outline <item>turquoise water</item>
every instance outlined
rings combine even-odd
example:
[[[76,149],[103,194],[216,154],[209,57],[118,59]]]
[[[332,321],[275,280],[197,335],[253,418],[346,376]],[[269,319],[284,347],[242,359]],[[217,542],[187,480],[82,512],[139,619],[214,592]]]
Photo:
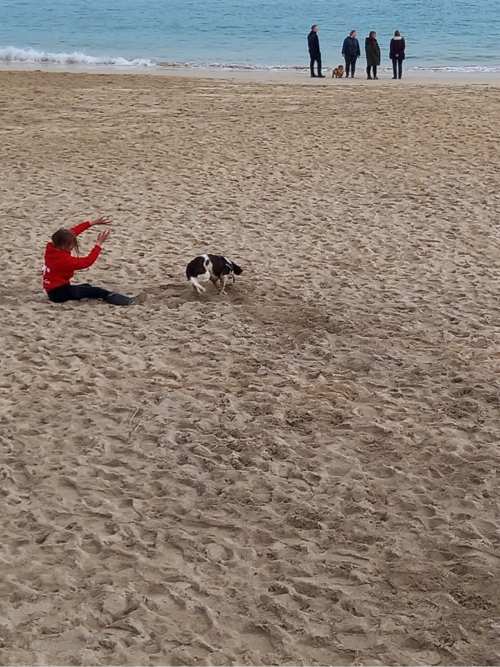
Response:
[[[394,30],[400,29],[407,42],[407,68],[500,71],[500,0],[454,0],[379,0],[337,1],[317,0],[313,3],[296,0],[116,0],[0,0],[0,62],[48,62],[69,65],[73,63],[93,67],[105,64],[120,67],[156,67],[162,64],[195,66],[226,67],[300,68],[308,65],[306,37],[312,23],[320,25],[320,40],[325,66],[334,66],[340,62],[342,39],[355,27],[362,42],[370,30],[376,29],[385,64],[389,66],[388,45]]]

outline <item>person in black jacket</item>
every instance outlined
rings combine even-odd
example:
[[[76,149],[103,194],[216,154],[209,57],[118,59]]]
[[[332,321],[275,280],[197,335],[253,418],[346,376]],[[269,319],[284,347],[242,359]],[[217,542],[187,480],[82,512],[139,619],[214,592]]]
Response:
[[[310,58],[310,72],[311,77],[325,78],[321,71],[322,65],[318,34],[317,34],[319,29],[317,25],[313,25],[311,28],[311,31],[308,36],[308,47]],[[314,72],[314,65],[315,61],[317,64],[318,73],[317,76]]]
[[[361,55],[359,43],[356,37],[356,31],[352,30],[349,36],[344,40],[342,50],[342,57],[344,57],[346,65],[346,78],[348,78],[350,71],[352,79],[354,77],[357,59]]]
[[[403,61],[405,58],[405,40],[401,35],[399,30],[396,30],[393,38],[390,43],[390,52],[389,56],[392,62],[393,68],[393,79],[402,79],[402,73]]]
[[[366,71],[367,73],[367,79],[378,79],[377,72],[377,68],[381,63],[381,52],[376,37],[376,31],[371,31],[365,42],[365,49],[367,65]],[[373,70],[373,78],[371,75]]]

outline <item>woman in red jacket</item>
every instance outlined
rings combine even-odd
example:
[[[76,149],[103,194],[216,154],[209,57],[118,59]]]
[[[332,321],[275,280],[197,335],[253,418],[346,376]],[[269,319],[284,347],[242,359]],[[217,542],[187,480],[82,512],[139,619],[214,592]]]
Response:
[[[71,285],[70,281],[76,271],[88,268],[97,260],[103,243],[107,242],[111,231],[105,230],[98,235],[95,245],[87,257],[76,257],[72,255],[72,250],[79,252],[77,236],[94,225],[107,225],[112,224],[107,217],[101,217],[95,220],[84,222],[70,229],[60,229],[54,233],[46,247],[43,271],[43,286],[47,293],[49,300],[56,303],[62,303],[70,300],[93,299],[101,299],[113,305],[122,305],[126,306],[144,302],[146,298],[146,293],[142,293],[134,297],[128,297],[121,294],[87,284]]]

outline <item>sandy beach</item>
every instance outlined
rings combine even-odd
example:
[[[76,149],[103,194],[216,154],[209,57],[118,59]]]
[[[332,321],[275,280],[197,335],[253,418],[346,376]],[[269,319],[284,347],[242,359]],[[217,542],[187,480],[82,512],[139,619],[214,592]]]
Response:
[[[5,264],[0,287],[2,354],[0,361],[0,456],[2,529],[0,595],[0,665],[500,665],[500,516],[498,471],[500,466],[500,300],[499,79],[469,86],[464,80],[384,82],[289,82],[195,77],[2,71],[0,75],[0,232]],[[103,214],[113,217],[114,231],[97,264],[76,279],[133,294],[145,288],[150,296],[145,306],[122,309],[98,302],[51,305],[40,287],[44,247],[54,230]],[[224,253],[245,269],[225,297],[212,290],[197,298],[184,277],[185,264],[198,252]],[[82,238],[83,251],[90,251],[97,233],[90,229]]]

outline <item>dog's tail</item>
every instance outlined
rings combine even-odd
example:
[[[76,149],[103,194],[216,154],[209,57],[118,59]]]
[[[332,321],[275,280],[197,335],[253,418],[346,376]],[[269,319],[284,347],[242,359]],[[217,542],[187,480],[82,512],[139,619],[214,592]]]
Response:
[[[202,285],[199,282],[195,277],[191,277],[188,279],[198,293],[204,293],[207,289]]]

